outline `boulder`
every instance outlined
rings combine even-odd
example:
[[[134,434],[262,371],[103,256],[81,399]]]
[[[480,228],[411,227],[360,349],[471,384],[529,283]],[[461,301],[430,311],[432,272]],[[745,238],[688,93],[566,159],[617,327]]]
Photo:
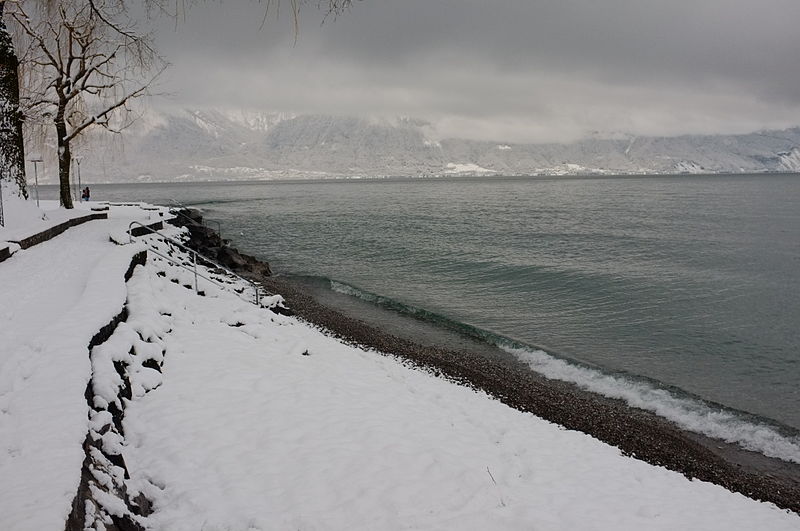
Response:
[[[248,262],[235,248],[229,247],[221,247],[217,254],[217,261],[222,265],[234,271],[248,270]]]

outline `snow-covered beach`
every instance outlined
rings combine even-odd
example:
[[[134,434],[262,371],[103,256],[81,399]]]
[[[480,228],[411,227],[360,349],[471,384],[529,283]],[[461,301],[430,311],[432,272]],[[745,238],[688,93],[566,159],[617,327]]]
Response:
[[[203,275],[231,283],[226,290],[199,279],[204,296],[195,293],[193,274],[150,251],[144,265],[130,266],[148,245],[180,262],[190,259],[149,235],[130,243],[125,231],[133,220],[146,224],[168,217],[166,209],[146,210],[139,206],[110,206],[108,220],[90,221],[29,249],[17,250],[0,267],[0,529],[61,529],[77,510],[88,529],[112,529],[121,522],[157,530],[355,529],[799,529],[798,514],[628,456],[614,446],[511,407],[481,391],[434,375],[402,359],[341,341],[302,320],[248,302],[248,285],[201,267]],[[44,228],[40,213],[22,207],[19,216],[0,232],[0,245]],[[111,325],[101,343],[90,346],[102,328]],[[84,505],[76,509],[74,501],[83,486]],[[180,238],[181,228],[166,228],[164,233]],[[48,218],[64,217],[63,211],[49,210]],[[267,307],[281,300],[275,295],[265,301]]]

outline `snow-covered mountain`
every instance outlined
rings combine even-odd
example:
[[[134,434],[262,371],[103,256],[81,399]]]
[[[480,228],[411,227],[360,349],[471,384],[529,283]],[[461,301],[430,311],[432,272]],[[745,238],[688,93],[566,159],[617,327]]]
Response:
[[[122,144],[87,157],[81,169],[85,178],[96,181],[167,180],[215,180],[376,176],[629,174],[718,173],[800,171],[800,128],[735,135],[659,137],[639,137],[616,134],[604,139],[598,135],[570,144],[521,144],[436,137],[434,128],[424,121],[402,118],[391,120],[333,116],[185,110],[171,113],[149,113],[134,129],[127,131]]]

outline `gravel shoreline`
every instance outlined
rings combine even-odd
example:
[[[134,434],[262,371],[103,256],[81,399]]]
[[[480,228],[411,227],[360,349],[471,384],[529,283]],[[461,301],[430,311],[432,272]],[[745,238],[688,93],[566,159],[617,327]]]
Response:
[[[401,338],[320,303],[301,285],[287,277],[260,276],[259,280],[268,291],[281,294],[297,316],[343,340],[402,358],[437,375],[446,377],[484,391],[508,405],[571,429],[580,431],[619,448],[625,454],[681,473],[688,477],[714,483],[757,500],[772,502],[780,507],[800,514],[800,466],[745,451],[724,443],[682,430],[672,423],[648,412],[627,406],[623,402],[584,391],[569,383],[546,379],[518,363],[488,358],[466,350],[454,350],[430,346]]]

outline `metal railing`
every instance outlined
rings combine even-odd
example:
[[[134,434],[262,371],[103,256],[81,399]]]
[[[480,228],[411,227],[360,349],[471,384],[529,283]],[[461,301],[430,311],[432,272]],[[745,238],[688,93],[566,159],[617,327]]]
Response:
[[[197,221],[180,211],[181,210],[187,210],[190,208],[185,205],[173,199],[170,199],[170,203],[174,206],[169,210],[173,213],[184,218],[189,221],[193,224],[197,224]],[[202,225],[206,227],[208,223],[212,223],[216,224],[217,229],[217,233],[221,239],[222,235],[221,223],[215,220],[207,220],[203,217]]]
[[[198,278],[202,278],[222,289],[226,289],[226,286],[198,272],[197,265],[199,256],[201,261],[207,262],[211,264],[215,267],[238,279],[247,283],[252,287],[255,294],[255,305],[260,307],[260,291],[258,285],[254,282],[235,273],[226,267],[197,252],[178,241],[165,235],[154,229],[136,221],[132,221],[129,225],[128,233],[130,242],[134,242],[134,236],[132,232],[134,225],[141,227],[150,232],[156,235],[165,241],[189,253],[192,258],[192,267],[190,268],[184,263],[162,253],[149,244],[148,247],[152,252],[178,266],[190,271],[194,274],[194,287],[196,292],[199,292],[198,282]],[[234,290],[238,296],[240,294]]]

